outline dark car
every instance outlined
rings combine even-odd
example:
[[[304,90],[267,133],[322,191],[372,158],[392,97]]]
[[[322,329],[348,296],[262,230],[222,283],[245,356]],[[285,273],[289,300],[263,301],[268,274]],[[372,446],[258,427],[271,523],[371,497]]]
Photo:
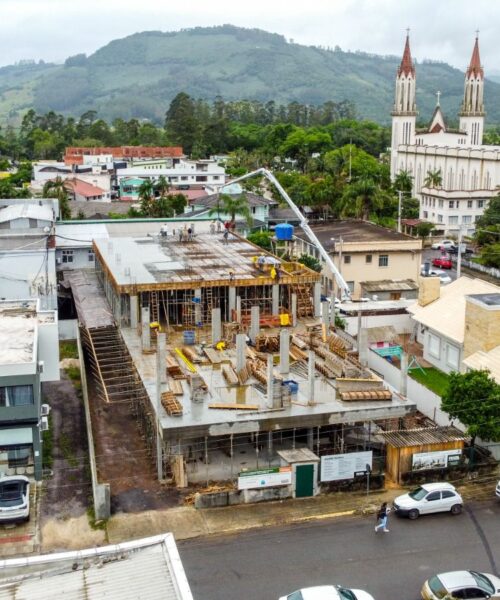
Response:
[[[467,254],[472,254],[474,253],[473,249],[469,248],[463,244],[462,243],[461,252],[462,255]],[[449,254],[457,255],[458,253],[458,246],[456,246],[448,249]]]

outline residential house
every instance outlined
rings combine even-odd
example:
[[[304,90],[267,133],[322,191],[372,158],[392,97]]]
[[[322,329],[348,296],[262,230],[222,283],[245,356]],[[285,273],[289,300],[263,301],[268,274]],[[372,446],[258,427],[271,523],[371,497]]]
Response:
[[[42,311],[38,300],[31,300],[0,301],[0,474],[5,475],[21,474],[35,477],[39,481],[42,477],[42,432],[48,428],[48,418],[49,407],[42,403],[41,386],[42,381],[53,381],[59,379],[59,358],[57,310]]]
[[[68,178],[66,181],[67,188],[73,200],[79,201],[106,202],[111,202],[111,194],[109,190],[107,191],[97,186],[87,182],[79,178]]]
[[[68,224],[70,223],[56,224],[56,271],[63,271],[81,269],[95,269],[95,257],[92,245],[94,239],[107,239],[109,235],[105,224],[95,223],[88,225],[82,223]]]
[[[370,293],[382,299],[394,300],[415,297],[416,285],[421,268],[422,240],[414,238],[391,229],[383,227],[367,221],[357,220],[333,220],[308,224],[330,256],[355,296],[364,296],[364,285],[370,288]],[[295,230],[294,255],[307,254],[320,260],[319,251],[304,232],[300,228]],[[333,285],[333,275],[325,265],[322,272],[323,280],[323,292],[330,295]]]
[[[41,206],[37,204],[17,204],[14,199],[12,204],[4,208],[0,208],[0,230],[28,230],[37,229],[49,231],[55,219],[55,215],[52,209],[48,206]]]
[[[500,344],[500,287],[483,280],[461,277],[447,286],[440,287],[438,277],[420,277],[419,302],[408,308],[416,327],[417,341],[423,345],[423,358],[442,371],[448,373],[452,371],[463,371],[471,364],[478,364],[482,353],[488,353]]]

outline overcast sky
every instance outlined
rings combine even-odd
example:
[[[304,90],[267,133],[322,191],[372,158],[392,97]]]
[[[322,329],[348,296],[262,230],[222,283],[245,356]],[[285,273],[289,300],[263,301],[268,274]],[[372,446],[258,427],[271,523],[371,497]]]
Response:
[[[146,30],[170,31],[188,27],[217,25],[227,23],[245,27],[254,27],[282,34],[298,43],[310,45],[339,46],[344,50],[360,50],[380,54],[401,54],[406,28],[410,27],[413,56],[419,61],[428,58],[447,62],[463,70],[470,58],[476,29],[480,30],[481,57],[486,73],[500,73],[500,51],[498,47],[498,24],[500,20],[500,2],[496,0],[307,0],[142,0],[0,0],[0,65],[12,64],[21,59],[30,59],[61,62],[68,56],[82,52],[90,54],[111,40]]]

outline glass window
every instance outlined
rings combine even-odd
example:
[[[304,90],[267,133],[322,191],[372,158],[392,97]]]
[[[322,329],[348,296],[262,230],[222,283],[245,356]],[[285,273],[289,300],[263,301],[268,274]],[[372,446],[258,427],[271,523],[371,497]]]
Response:
[[[445,499],[455,497],[455,493],[449,490],[444,490],[442,493],[442,498]]]
[[[486,576],[482,574],[477,572],[471,571],[471,573],[475,579],[479,587],[483,590],[492,595],[495,591],[494,587],[490,580]]]
[[[343,260],[345,265],[346,264],[350,264],[351,262],[351,256],[349,255],[344,255]]]
[[[441,493],[439,492],[431,492],[426,498],[427,501],[433,501],[440,500],[441,498]]]
[[[458,224],[458,216],[449,216],[448,221],[449,224]]]
[[[62,253],[62,262],[65,263],[73,263],[73,250],[63,250]]]
[[[459,355],[459,349],[451,345],[447,345],[447,355],[446,357],[447,365],[452,368],[456,370],[458,369]]]
[[[287,600],[303,600],[303,596],[300,590],[295,592],[287,596]]]
[[[430,333],[429,334],[429,354],[430,354],[436,358],[440,358],[440,338]]]
[[[449,208],[454,208],[454,201],[449,201]]]
[[[421,487],[419,487],[409,493],[409,496],[413,499],[418,501],[419,500],[423,499],[427,493],[426,490]]]
[[[347,589],[339,587],[337,590],[341,599],[342,600],[356,600],[356,597],[353,592]]]
[[[366,255],[365,260],[366,264],[371,264],[372,262],[372,255]]]
[[[440,580],[437,576],[432,576],[428,581],[428,585],[432,592],[436,597],[436,598],[441,599],[445,598],[448,594],[447,590],[444,587]]]
[[[21,386],[12,386],[0,387],[0,407],[10,407],[32,405],[34,404],[33,387],[30,385],[23,385]]]
[[[11,446],[0,447],[0,455],[7,454],[8,468],[13,468],[27,466],[33,464],[33,460],[32,445],[15,445]]]
[[[93,251],[91,250],[89,250],[88,253],[88,261],[90,262],[94,262],[95,260],[95,256]]]
[[[389,260],[389,256],[387,255],[379,255],[379,267],[387,267],[388,265]]]
[[[472,200],[468,200],[467,203],[467,208],[472,208],[473,206],[473,202]]]
[[[462,218],[462,223],[471,223],[472,221],[472,216],[470,215],[464,215]]]
[[[477,203],[478,208],[483,208],[484,205],[484,201],[482,200],[478,200]]]

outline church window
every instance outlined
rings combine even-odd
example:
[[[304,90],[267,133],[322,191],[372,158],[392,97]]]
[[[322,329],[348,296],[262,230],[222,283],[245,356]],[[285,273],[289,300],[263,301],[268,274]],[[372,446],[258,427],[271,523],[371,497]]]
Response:
[[[472,216],[470,215],[464,215],[462,218],[462,223],[471,223],[472,221]]]
[[[458,216],[449,216],[448,221],[449,225],[458,224]]]
[[[479,208],[483,208],[484,204],[484,201],[482,200],[478,200],[477,203],[477,207]]]
[[[473,206],[473,202],[472,200],[468,200],[467,203],[467,208],[472,208]]]
[[[444,200],[440,199],[438,201],[438,208],[443,208],[443,201]]]

